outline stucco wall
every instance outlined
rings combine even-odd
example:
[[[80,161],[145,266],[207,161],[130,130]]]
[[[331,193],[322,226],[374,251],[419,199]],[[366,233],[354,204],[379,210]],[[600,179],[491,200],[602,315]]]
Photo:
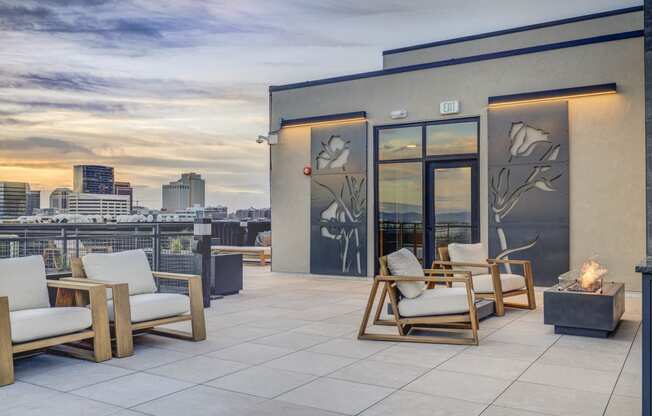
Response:
[[[619,95],[571,99],[569,103],[571,179],[571,266],[576,268],[587,255],[597,253],[606,260],[613,280],[626,281],[629,289],[638,289],[638,279],[632,268],[645,255],[644,196],[644,144],[643,39],[631,39],[465,64],[275,92],[272,96],[272,129],[278,128],[281,118],[293,118],[365,110],[370,124],[368,143],[371,150],[374,126],[398,123],[388,117],[391,110],[406,109],[410,116],[399,123],[446,119],[438,114],[438,105],[442,100],[459,99],[462,113],[447,118],[481,116],[480,161],[481,240],[487,242],[487,139],[486,116],[487,96],[614,82],[618,83]],[[274,253],[274,270],[308,272],[309,244],[308,220],[310,202],[309,181],[300,171],[309,161],[309,128],[281,130],[280,145],[272,146],[272,218]],[[373,271],[374,252],[373,227],[373,163],[369,154],[369,271]]]
[[[463,42],[384,55],[382,64],[385,69],[475,55],[509,50],[576,39],[585,38],[628,31],[641,30],[643,26],[643,15],[642,11],[555,26],[528,31]]]
[[[272,214],[271,226],[273,231],[272,236],[273,258],[273,271],[286,272],[308,272],[310,256],[310,178],[302,173],[302,168],[310,163],[310,127],[295,127],[283,129],[279,137],[279,143],[271,147],[271,205],[279,214]]]

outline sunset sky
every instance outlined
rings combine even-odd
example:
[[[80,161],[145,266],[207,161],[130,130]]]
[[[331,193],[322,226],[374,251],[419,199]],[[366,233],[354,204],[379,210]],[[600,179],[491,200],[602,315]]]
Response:
[[[327,0],[0,0],[0,180],[24,181],[43,191],[42,207],[53,187],[72,187],[72,166],[77,163],[114,165],[117,179],[132,182],[138,204],[159,209],[161,202],[161,184],[177,179],[181,172],[194,171],[206,177],[206,204],[222,204],[234,208],[269,206],[267,147],[255,143],[256,135],[268,133],[268,86],[381,68],[381,50],[397,47],[641,4],[641,0],[490,0],[361,0],[355,1]]]

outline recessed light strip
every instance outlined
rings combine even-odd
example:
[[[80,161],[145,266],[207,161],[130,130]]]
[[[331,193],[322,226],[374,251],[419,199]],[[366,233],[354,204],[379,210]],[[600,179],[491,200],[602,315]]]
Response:
[[[292,119],[281,119],[281,128],[311,126],[337,123],[337,124],[353,122],[366,121],[366,111],[360,111],[358,112],[354,112],[334,114]]]
[[[490,108],[550,101],[593,96],[617,93],[617,87],[616,83],[603,84],[586,86],[552,90],[540,91],[500,96],[489,97],[488,102]]]

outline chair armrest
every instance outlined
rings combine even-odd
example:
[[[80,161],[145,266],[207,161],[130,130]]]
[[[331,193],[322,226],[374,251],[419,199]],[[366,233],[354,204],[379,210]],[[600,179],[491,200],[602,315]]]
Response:
[[[0,317],[3,316],[3,312],[6,312],[7,318],[9,315],[9,300],[7,296],[0,296]]]
[[[487,261],[491,263],[505,264],[509,264],[522,265],[531,264],[531,260],[522,260],[502,259],[488,259]]]
[[[471,273],[467,271],[455,270],[446,270],[443,274],[450,274],[463,275],[461,276],[444,276],[440,277],[428,276],[393,276],[379,275],[375,277],[377,281],[394,282],[404,282],[447,283],[458,282],[467,283],[471,281]],[[436,271],[440,273],[443,271]]]
[[[63,278],[58,281],[63,281],[84,284],[97,284],[105,286],[105,287],[113,289],[119,285],[125,285],[126,283],[106,281],[102,280],[89,279],[85,278]]]
[[[91,282],[86,283],[82,283],[75,281],[63,281],[60,280],[56,281],[47,281],[47,287],[52,288],[64,289],[75,290],[90,292],[96,288],[103,289],[104,285],[99,283]],[[85,278],[80,280],[86,280]]]
[[[492,265],[489,263],[462,262],[445,261],[434,261],[433,266],[437,265],[441,266],[462,267],[474,267],[491,269]]]
[[[172,273],[164,272],[152,272],[153,276],[157,278],[165,279],[174,280],[188,281],[197,279],[201,280],[201,275],[187,274]]]

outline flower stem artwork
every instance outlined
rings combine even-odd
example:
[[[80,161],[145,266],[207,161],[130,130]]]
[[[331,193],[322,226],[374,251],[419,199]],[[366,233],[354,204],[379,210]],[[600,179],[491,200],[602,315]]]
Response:
[[[560,173],[553,174],[551,163],[557,161],[561,147],[550,140],[550,133],[521,121],[512,123],[508,133],[509,137],[509,154],[507,166],[501,168],[490,180],[490,209],[495,221],[500,250],[496,257],[507,259],[510,254],[519,252],[534,247],[539,239],[539,234],[535,235],[529,242],[516,246],[510,246],[505,230],[502,224],[516,206],[531,192],[556,192],[555,182],[564,174]],[[534,157],[536,162],[531,165],[529,174],[519,183],[514,183],[512,171],[524,161],[531,162]],[[511,267],[507,264],[506,271],[511,274]]]
[[[320,215],[320,236],[338,241],[340,246],[341,273],[347,273],[352,271],[358,274],[362,274],[362,259],[360,233],[360,228],[366,226],[363,222],[366,210],[366,182],[364,178],[360,179],[347,175],[339,193],[318,181],[314,182],[325,189],[332,197],[332,202]]]
[[[366,123],[347,124],[315,127],[311,128],[311,158],[314,169],[311,179],[311,213],[310,270],[314,273],[363,276],[367,271],[367,198],[366,153],[367,129]]]

